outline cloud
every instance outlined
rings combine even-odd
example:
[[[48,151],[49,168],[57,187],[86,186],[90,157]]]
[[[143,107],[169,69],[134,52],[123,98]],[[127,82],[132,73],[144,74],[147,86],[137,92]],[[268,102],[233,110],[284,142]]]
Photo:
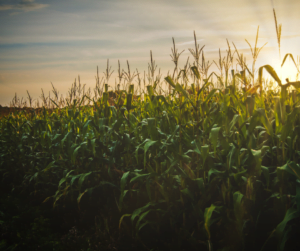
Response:
[[[282,36],[282,38],[293,38],[300,37],[299,33],[298,35],[290,35]]]
[[[191,44],[195,44],[195,43],[194,39],[193,41],[190,41],[177,44],[179,45],[184,45]],[[198,40],[196,41],[198,42],[202,41],[205,39],[200,39]]]
[[[33,11],[41,9],[49,6],[50,5],[46,4],[35,3],[35,0],[21,0],[18,4],[10,5],[0,5],[0,11],[14,10],[27,11]]]
[[[1,74],[0,77],[0,85],[4,84],[4,78]]]
[[[285,39],[288,38],[295,38],[300,37],[300,34],[297,34],[293,35],[285,35],[280,37],[283,38]],[[277,37],[275,36],[271,36],[269,37],[260,37],[257,39],[276,39],[277,41]]]
[[[0,5],[0,11],[11,10],[13,7],[13,5]]]

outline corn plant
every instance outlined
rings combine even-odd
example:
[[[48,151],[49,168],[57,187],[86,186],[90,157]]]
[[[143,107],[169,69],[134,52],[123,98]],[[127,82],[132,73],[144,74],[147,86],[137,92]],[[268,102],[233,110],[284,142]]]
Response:
[[[154,76],[156,65],[152,58],[149,66],[150,82],[143,91],[143,97],[135,95],[135,88],[132,82],[136,76],[141,80],[138,73],[131,73],[129,63],[127,72],[119,70],[119,86],[124,76],[124,90],[108,91],[108,82],[111,72],[108,62],[103,85],[97,72],[95,98],[88,96],[80,84],[80,78],[72,84],[65,108],[58,104],[58,93],[53,86],[54,100],[42,94],[44,108],[40,110],[17,110],[0,119],[0,154],[1,196],[7,198],[14,197],[41,210],[43,217],[49,217],[49,211],[64,218],[64,223],[55,221],[61,230],[65,224],[70,228],[77,224],[83,229],[89,229],[93,226],[95,236],[125,237],[142,249],[152,249],[160,247],[164,250],[287,250],[300,246],[296,235],[299,231],[300,207],[300,146],[299,142],[300,110],[300,81],[283,84],[274,69],[269,64],[258,68],[257,86],[241,89],[236,87],[236,79],[247,85],[246,73],[247,69],[242,55],[238,55],[243,70],[239,74],[232,70],[230,79],[228,72],[231,66],[231,51],[226,60],[220,56],[220,67],[226,71],[225,89],[216,87],[212,80],[215,75],[220,83],[222,77],[213,72],[208,75],[200,73],[198,65],[188,67],[188,61],[182,72],[175,76],[179,56],[173,39],[172,59],[175,64],[173,75],[164,78],[172,92],[162,96],[157,87],[160,80]],[[279,86],[280,92],[262,90],[263,72],[268,73]],[[0,217],[3,232],[6,222]],[[183,74],[183,81],[179,84],[179,74]],[[293,60],[292,54],[287,54],[282,63],[290,56]],[[251,75],[251,79],[255,77],[253,65]],[[199,54],[196,43],[195,58]],[[94,105],[83,105],[86,100]],[[195,87],[202,81],[201,89]],[[289,87],[294,87],[293,91],[289,93]],[[189,79],[187,72],[194,75]],[[52,110],[49,101],[54,105]]]

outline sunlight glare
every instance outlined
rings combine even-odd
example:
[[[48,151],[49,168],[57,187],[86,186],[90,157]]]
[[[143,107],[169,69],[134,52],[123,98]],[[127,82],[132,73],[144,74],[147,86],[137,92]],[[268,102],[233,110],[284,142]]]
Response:
[[[281,77],[282,83],[286,84],[286,79],[288,78],[290,82],[298,81],[297,80],[296,78],[297,74],[297,69],[292,60],[291,59],[287,59],[285,63],[281,69]]]

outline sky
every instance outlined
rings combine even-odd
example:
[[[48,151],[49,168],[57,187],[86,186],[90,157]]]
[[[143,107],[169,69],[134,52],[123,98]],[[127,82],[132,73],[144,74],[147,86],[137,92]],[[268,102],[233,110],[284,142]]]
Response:
[[[233,49],[232,42],[247,58],[247,62],[251,67],[251,53],[245,38],[254,46],[257,29],[259,25],[259,35],[258,46],[266,45],[261,51],[257,62],[257,66],[269,64],[279,69],[279,57],[273,12],[275,7],[278,24],[282,24],[281,52],[282,57],[287,53],[292,53],[296,59],[300,52],[300,21],[299,16],[300,0],[150,0],[71,0],[0,0],[0,104],[7,107],[15,94],[26,99],[28,90],[33,99],[38,99],[42,88],[46,94],[52,89],[51,82],[58,89],[60,94],[66,94],[74,81],[79,75],[82,84],[86,84],[86,88],[95,86],[96,69],[98,65],[100,77],[103,77],[108,58],[114,72],[109,85],[114,86],[117,68],[119,59],[122,68],[126,71],[128,59],[132,71],[136,69],[142,73],[147,70],[150,59],[150,49],[157,65],[161,70],[163,78],[167,75],[168,70],[173,71],[174,65],[170,58],[173,37],[179,52],[184,50],[179,59],[179,67],[182,68],[188,58],[193,59],[188,49],[194,47],[193,33],[195,30],[200,47],[204,46],[204,53],[207,60],[218,60],[219,47],[224,57],[227,49],[227,38]],[[296,72],[291,63],[287,62],[284,67]],[[217,71],[215,66],[210,69]]]

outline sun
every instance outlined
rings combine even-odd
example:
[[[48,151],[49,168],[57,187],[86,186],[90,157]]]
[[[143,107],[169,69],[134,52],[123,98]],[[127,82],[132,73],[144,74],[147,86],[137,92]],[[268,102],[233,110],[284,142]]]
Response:
[[[279,71],[280,76],[278,77],[281,77],[282,83],[286,83],[287,82],[286,79],[287,79],[291,82],[297,81],[297,69],[292,60],[288,59]]]

